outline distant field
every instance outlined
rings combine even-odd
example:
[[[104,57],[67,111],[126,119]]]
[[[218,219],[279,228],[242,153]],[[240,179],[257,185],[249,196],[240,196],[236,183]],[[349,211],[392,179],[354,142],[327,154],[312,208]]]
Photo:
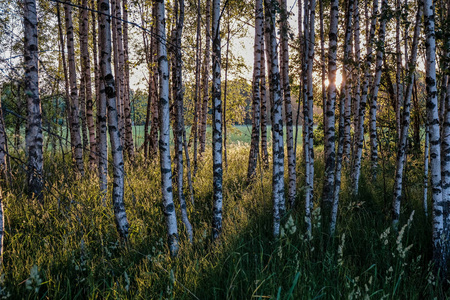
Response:
[[[251,139],[251,125],[234,125],[227,128],[227,144],[250,143]],[[133,135],[135,139],[135,143],[138,148],[143,143],[144,139],[144,125],[139,126],[134,126],[133,131]],[[207,143],[212,143],[212,135],[211,128],[212,127],[208,126],[206,136]],[[298,126],[298,144],[301,144],[302,129],[301,126]],[[267,126],[268,138],[268,142],[270,143],[272,138],[271,131],[271,126]],[[191,127],[186,127],[187,133],[187,138],[189,138],[191,130]],[[286,140],[286,130],[284,130],[284,137]],[[173,136],[173,132],[171,129],[171,141]],[[294,129],[294,137],[295,135],[295,127]]]

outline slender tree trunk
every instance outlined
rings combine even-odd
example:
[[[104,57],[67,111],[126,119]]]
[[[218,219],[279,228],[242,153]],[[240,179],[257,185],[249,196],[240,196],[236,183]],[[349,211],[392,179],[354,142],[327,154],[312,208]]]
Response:
[[[291,206],[294,207],[296,195],[296,159],[294,153],[293,127],[292,112],[289,77],[289,57],[288,34],[288,14],[286,0],[281,0],[281,49],[280,53],[281,69],[281,75],[284,97],[284,98],[286,133],[286,138],[288,162],[288,175],[289,179],[288,188],[288,200]]]
[[[385,33],[387,18],[388,3],[387,0],[382,0],[381,8],[380,25],[378,35],[378,41],[376,58],[375,75],[371,94],[370,115],[369,129],[370,133],[371,162],[372,164],[372,174],[373,178],[376,178],[377,169],[378,151],[378,142],[376,122],[377,116],[377,105],[378,92],[380,84],[381,78],[384,50],[385,38]]]
[[[420,5],[417,12],[411,56],[408,63],[408,75],[406,93],[404,101],[404,107],[402,119],[400,123],[401,125],[400,138],[398,144],[398,149],[396,167],[396,171],[394,187],[392,221],[394,228],[397,228],[400,213],[401,197],[403,182],[403,170],[405,166],[407,139],[410,122],[410,115],[411,99],[415,74],[414,76],[415,71],[420,30],[420,25],[422,18],[422,8]]]
[[[368,32],[368,39],[366,43],[367,47],[366,58],[364,66],[364,77],[363,84],[361,92],[361,97],[358,116],[358,127],[355,131],[356,148],[353,166],[352,176],[353,186],[353,192],[355,195],[358,194],[359,188],[359,184],[361,173],[361,162],[364,139],[364,122],[366,111],[366,107],[367,99],[370,77],[371,68],[373,60],[373,53],[372,55],[374,41],[376,22],[376,14],[378,10],[378,0],[373,0],[372,9],[372,13],[373,17],[370,25],[370,32]],[[367,21],[366,23],[366,29],[368,28]],[[368,18],[366,12],[366,20]]]
[[[427,118],[429,126],[430,152],[431,180],[433,211],[433,232],[432,236],[433,246],[433,259],[435,263],[436,270],[440,270],[441,274],[446,272],[446,256],[443,245],[442,236],[444,232],[444,222],[443,218],[444,210],[444,205],[448,200],[443,201],[441,182],[441,143],[439,125],[439,118],[436,79],[436,51],[435,28],[434,16],[435,18],[434,6],[431,0],[424,0],[424,19],[426,39],[426,73],[427,109]]]
[[[228,76],[229,57],[230,35],[231,34],[230,29],[230,9],[228,5],[227,8],[227,12],[228,16],[227,25],[227,44],[226,51],[225,74],[224,92],[223,109],[223,137],[224,157],[225,169],[227,170],[228,166],[227,153],[227,121],[226,117],[227,101]],[[259,149],[259,144],[258,147]]]
[[[205,151],[206,139],[207,117],[208,109],[209,87],[209,74],[210,54],[211,34],[210,30],[211,22],[210,18],[211,10],[211,0],[206,0],[206,28],[205,51],[203,67],[203,81],[202,85],[203,91],[203,99],[201,112],[200,125],[200,148],[199,155],[201,156]]]
[[[272,136],[273,158],[273,176],[272,180],[273,190],[273,236],[278,239],[280,232],[280,221],[281,217],[284,213],[285,208],[284,183],[284,155],[283,132],[282,109],[281,84],[280,79],[280,74],[278,66],[278,58],[276,34],[275,23],[276,23],[275,14],[276,10],[275,1],[271,0],[264,0],[265,11],[266,33],[269,37],[268,45],[270,45],[268,60],[270,62],[269,73],[269,77],[270,97],[273,104],[271,107],[272,123]]]
[[[158,133],[160,121],[159,117],[158,86],[158,80],[159,74],[157,68],[154,68],[152,77],[151,81],[152,87],[151,98],[152,96],[152,104],[151,113],[152,117],[150,134],[149,143],[149,156],[154,158],[157,154],[158,146]],[[153,33],[151,38],[152,44],[151,49],[152,65],[158,65],[157,56],[157,51],[158,47],[156,35],[157,35],[157,29],[156,24],[154,24],[152,30]],[[153,5],[153,10],[152,12],[154,21],[157,19],[157,5]]]
[[[361,71],[361,60],[360,37],[360,19],[359,4],[359,0],[356,0],[354,10],[354,44],[355,62],[354,60],[355,68],[355,81],[354,98],[352,99],[354,104],[354,111],[353,109],[354,119],[353,121],[354,125],[354,133],[352,149],[351,170],[353,170],[357,151],[357,136],[356,134],[359,127],[359,114],[361,102],[361,81],[360,77]]]
[[[85,14],[87,19],[87,10],[85,9],[80,9],[78,16],[79,25],[78,27],[80,51],[80,75],[79,104],[79,108],[81,124],[81,128],[83,147],[83,154],[90,154],[89,147],[88,133],[86,113],[87,113],[87,93],[86,78],[87,60],[89,60],[89,53],[85,50],[87,43],[87,21],[86,19],[86,26],[84,26],[84,20]],[[85,2],[84,0],[78,0],[77,4],[84,6]],[[89,71],[90,74],[90,68]]]
[[[70,90],[69,80],[66,61],[65,52],[65,46],[63,34],[63,29],[61,19],[60,7],[59,3],[56,4],[57,12],[57,17],[58,29],[60,44],[60,50],[63,69],[65,84],[65,101],[67,121],[67,126],[70,130],[72,137],[72,118],[69,89]],[[72,150],[73,158],[75,155]],[[68,136],[66,133],[66,137]]]
[[[166,25],[164,0],[153,0],[156,7],[156,31],[158,39],[158,68],[160,76],[159,81],[159,90],[160,136],[159,145],[160,155],[161,177],[161,184],[165,217],[168,233],[168,243],[170,252],[172,256],[176,256],[178,251],[178,235],[176,215],[173,201],[171,160],[170,153],[170,125],[169,102],[169,66],[167,56],[166,36],[165,23]]]
[[[194,118],[191,135],[191,137],[193,133],[194,140],[193,161],[194,176],[197,171],[197,165],[198,141],[198,137],[199,129],[202,127],[198,125],[201,118],[201,112],[200,108],[201,100],[200,80],[201,74],[201,67],[200,63],[201,59],[201,26],[200,28],[201,19],[200,0],[197,0],[197,24],[196,47],[196,54],[195,87],[195,92],[194,101],[195,105]]]
[[[429,128],[428,124],[426,124],[425,131],[425,135],[424,156],[424,174],[423,181],[424,185],[423,196],[423,204],[425,215],[428,219],[428,185],[429,177],[428,179],[429,167]]]
[[[193,243],[193,229],[188,217],[183,186],[183,149],[184,121],[182,81],[182,62],[181,41],[184,22],[184,0],[176,0],[175,7],[175,12],[176,26],[174,50],[175,60],[174,62],[175,66],[175,80],[173,83],[176,101],[176,132],[177,180],[178,198],[180,202],[181,213],[181,217],[186,229],[186,230],[190,243]]]
[[[303,3],[304,10],[303,27],[303,34],[299,34],[302,44],[302,77],[300,90],[303,97],[303,149],[305,168],[305,220],[307,233],[311,231],[311,208],[313,201],[312,197],[313,193],[313,189],[311,185],[312,182],[310,169],[312,165],[310,162],[311,157],[310,152],[310,141],[309,137],[310,133],[310,122],[309,118],[311,114],[309,112],[310,107],[309,102],[309,83],[313,81],[309,81],[309,49],[312,45],[309,40],[310,34],[310,18],[311,2],[306,0]],[[299,28],[301,28],[301,24],[299,22]]]
[[[113,182],[112,199],[117,228],[120,236],[127,241],[129,226],[125,209],[124,200],[124,169],[123,152],[120,140],[120,135],[118,127],[118,119],[115,94],[114,78],[111,67],[111,38],[110,23],[111,21],[109,0],[99,0],[100,18],[100,27],[99,33],[101,60],[100,59],[102,89],[101,88],[100,102],[107,102],[108,118],[108,129],[110,137],[111,149],[113,161]]]
[[[37,19],[36,2],[33,0],[28,0],[24,5],[24,47],[25,69],[25,93],[27,97],[27,115],[26,142],[28,159],[27,172],[28,191],[31,197],[35,197],[41,202],[43,202],[43,169],[42,124],[42,118],[41,103],[39,93],[38,43],[37,36]],[[3,212],[1,218],[3,221]]]
[[[107,130],[107,100],[105,90],[105,84],[102,65],[97,66],[98,87],[97,102],[97,134],[98,132],[97,141],[98,164],[99,184],[99,188],[101,200],[103,205],[106,206],[107,196],[107,187],[108,165],[108,153]],[[107,22],[107,19],[102,20],[102,16],[98,14],[98,27],[99,39],[98,43],[99,63],[104,65],[105,63],[103,56],[110,57],[111,53],[107,54],[103,54],[101,51],[104,46],[103,42],[101,38],[103,22]],[[100,10],[102,2],[102,0],[98,0],[97,5],[97,9]]]
[[[263,34],[262,32],[263,26],[263,11],[262,0],[256,0],[255,5],[255,28],[254,51],[253,85],[252,106],[252,133],[249,159],[248,166],[247,179],[249,180],[253,179],[256,174],[257,161],[259,152],[260,115],[260,110],[261,106],[260,99],[260,89],[261,67],[261,42]]]
[[[350,116],[347,117],[346,110],[350,105],[350,100],[351,80],[350,76],[351,68],[351,50],[352,46],[351,42],[352,36],[352,22],[354,2],[353,0],[348,0],[347,5],[347,10],[345,20],[345,26],[344,51],[342,79],[342,84],[340,102],[339,131],[338,147],[336,159],[336,167],[334,185],[334,193],[333,204],[331,213],[330,234],[334,236],[336,225],[339,201],[339,197],[341,184],[341,180],[342,164],[347,137],[350,133]],[[348,136],[348,142],[350,140]]]
[[[314,117],[313,86],[313,68],[314,60],[315,30],[315,14],[316,0],[310,2],[310,16],[308,20],[309,22],[309,36],[308,59],[308,104],[309,106],[308,111],[309,115],[308,119],[309,123],[308,135],[309,139],[309,185],[311,190],[310,203],[310,212],[313,208],[313,201],[314,179],[314,122],[313,115]]]
[[[90,168],[93,169],[95,168],[96,160],[96,138],[94,121],[93,114],[93,108],[91,74],[91,66],[89,53],[88,46],[88,13],[87,6],[88,4],[87,0],[82,0],[82,5],[80,23],[80,42],[81,64],[81,69],[83,73],[82,81],[84,82],[86,105],[86,120],[88,128],[89,136],[89,147],[90,145],[89,160]]]
[[[223,181],[222,142],[222,112],[221,89],[221,50],[220,27],[220,17],[221,13],[220,6],[220,0],[213,0],[212,34],[213,40],[212,54],[213,72],[213,85],[212,92],[213,114],[213,165],[213,202],[214,200],[213,209],[212,234],[213,240],[217,239],[222,231],[222,208],[223,196],[222,187]]]
[[[403,98],[403,88],[401,85],[402,61],[401,47],[400,32],[400,23],[401,5],[400,0],[396,0],[396,61],[397,65],[396,76],[396,111],[397,127],[397,131],[398,139],[401,140],[401,110]],[[405,59],[407,59],[406,52],[405,54]]]
[[[442,131],[441,158],[442,193],[442,197],[444,204],[444,232],[445,236],[444,241],[444,245],[446,256],[450,247],[449,234],[450,236],[450,213],[449,209],[450,195],[450,82],[448,82],[448,74],[447,77],[446,88],[444,106],[445,106],[443,120],[441,129]],[[447,3],[447,11],[445,29],[446,34],[444,34],[444,65],[446,71],[449,68],[450,64],[450,33],[448,32],[450,19],[450,1],[448,0]]]
[[[99,150],[98,147],[100,131],[100,123],[98,119],[99,102],[100,94],[100,84],[99,80],[100,74],[99,75],[98,54],[98,47],[97,34],[96,25],[98,25],[96,19],[96,15],[97,13],[93,10],[98,10],[95,4],[95,0],[91,0],[92,18],[92,36],[93,54],[93,58],[95,82],[95,97],[97,113],[96,120],[96,131],[95,150],[97,154],[95,154],[96,163],[98,163],[99,159],[97,155]],[[103,200],[106,201],[106,199]]]
[[[269,165],[268,153],[267,134],[267,100],[266,77],[266,62],[265,42],[264,40],[266,35],[262,34],[260,42],[261,44],[261,62],[260,85],[261,107],[261,157],[262,164],[266,169]],[[262,23],[263,29],[264,32],[264,17]]]
[[[73,26],[72,19],[72,7],[69,3],[64,5],[65,11],[66,25],[67,39],[68,37],[67,46],[69,61],[69,74],[71,106],[71,119],[72,123],[71,142],[73,150],[75,162],[77,169],[83,177],[84,173],[83,154],[83,148],[80,134],[79,111],[78,94],[75,63],[74,44]]]
[[[335,114],[336,92],[336,68],[337,42],[338,22],[339,4],[337,0],[331,0],[330,20],[329,43],[328,66],[328,79],[329,83],[328,87],[327,108],[326,112],[327,116],[325,127],[326,132],[324,144],[326,161],[325,162],[325,178],[323,191],[322,206],[324,216],[328,219],[331,215],[331,209],[333,201],[334,191],[335,164],[336,160],[335,143]]]
[[[323,122],[324,126],[327,122],[326,117],[326,108],[327,98],[326,87],[326,70],[325,47],[324,27],[323,16],[323,0],[319,0],[319,11],[320,17],[319,15],[320,25],[320,46],[321,51],[320,55],[321,59],[321,74],[322,96],[322,102],[323,118]],[[324,128],[324,137],[326,133],[325,125]]]
[[[135,154],[132,130],[131,109],[130,95],[129,72],[129,64],[128,41],[128,0],[122,0],[123,18],[123,83],[123,96],[124,110],[125,132],[125,148],[127,152],[129,160],[134,163],[134,158]]]

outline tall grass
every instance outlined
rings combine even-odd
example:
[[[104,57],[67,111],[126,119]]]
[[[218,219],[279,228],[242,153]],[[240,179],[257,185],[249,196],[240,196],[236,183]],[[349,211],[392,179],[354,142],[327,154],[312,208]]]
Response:
[[[390,208],[393,160],[386,161],[377,182],[368,181],[363,175],[360,196],[351,197],[348,174],[344,171],[341,203],[336,236],[331,238],[320,218],[319,203],[315,203],[312,235],[305,235],[302,188],[304,179],[301,159],[298,164],[298,191],[297,206],[284,217],[281,238],[275,242],[272,237],[271,170],[258,169],[258,177],[250,185],[246,180],[248,144],[234,144],[229,150],[228,168],[224,172],[224,229],[219,240],[211,245],[212,189],[212,168],[211,151],[207,150],[194,179],[195,208],[189,203],[188,209],[195,232],[194,243],[189,245],[182,223],[178,222],[181,248],[178,258],[170,258],[166,243],[165,223],[161,205],[160,176],[157,160],[148,163],[138,156],[136,166],[126,166],[127,174],[125,188],[127,214],[131,225],[129,242],[126,246],[118,241],[111,204],[103,206],[98,196],[96,174],[88,174],[81,180],[71,170],[70,161],[63,162],[60,157],[46,157],[46,193],[44,206],[27,198],[24,192],[25,178],[19,165],[14,164],[13,181],[4,189],[6,224],[5,250],[0,281],[2,298],[96,299],[100,298],[133,299],[336,299],[344,298],[355,299],[428,299],[446,297],[446,292],[432,274],[430,221],[425,218],[421,203],[421,169],[413,164],[407,171],[408,184],[406,191],[407,198],[403,203],[399,235],[390,230]],[[323,170],[322,155],[319,149],[316,158],[315,201],[320,198]],[[363,166],[368,175],[370,166]]]

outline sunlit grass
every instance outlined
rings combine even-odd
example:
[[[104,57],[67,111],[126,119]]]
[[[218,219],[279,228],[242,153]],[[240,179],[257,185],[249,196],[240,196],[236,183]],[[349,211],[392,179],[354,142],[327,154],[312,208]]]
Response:
[[[181,250],[177,258],[171,258],[166,245],[165,222],[161,204],[160,173],[157,161],[145,162],[139,153],[136,166],[126,165],[127,175],[125,183],[126,207],[131,227],[129,243],[123,246],[118,240],[111,203],[103,206],[98,194],[95,174],[88,174],[82,179],[76,179],[68,158],[64,164],[59,156],[46,159],[46,193],[44,206],[26,198],[24,191],[25,176],[20,166],[13,163],[13,182],[4,189],[6,233],[1,281],[2,295],[6,298],[95,299],[99,298],[142,299],[334,299],[342,298],[359,299],[421,299],[445,296],[441,285],[431,274],[431,227],[421,207],[421,168],[412,162],[408,172],[407,198],[403,204],[399,236],[390,230],[389,211],[391,198],[393,157],[386,161],[375,183],[363,176],[359,197],[351,196],[347,169],[344,169],[340,211],[336,237],[330,238],[320,216],[319,203],[323,173],[322,155],[318,147],[316,155],[315,210],[313,214],[313,231],[311,237],[305,234],[302,187],[304,179],[302,160],[298,162],[298,190],[297,205],[283,220],[283,234],[279,241],[274,241],[272,236],[271,170],[258,169],[258,176],[250,185],[246,180],[248,143],[233,143],[228,149],[228,168],[224,170],[224,226],[221,238],[211,245],[212,187],[212,171],[211,150],[207,150],[194,179],[195,207],[188,201],[188,209],[195,232],[193,245],[189,245],[182,223],[178,222]],[[297,154],[300,159],[302,151],[299,146]],[[367,173],[369,166],[365,165],[363,175]]]

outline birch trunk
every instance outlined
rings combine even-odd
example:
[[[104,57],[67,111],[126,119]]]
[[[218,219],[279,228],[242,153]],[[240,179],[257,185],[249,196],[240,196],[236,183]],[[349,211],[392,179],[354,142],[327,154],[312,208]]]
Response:
[[[201,112],[200,125],[200,148],[199,155],[201,156],[205,151],[206,139],[207,117],[208,108],[209,86],[209,75],[210,53],[211,34],[210,30],[211,22],[210,18],[211,10],[211,0],[206,0],[206,29],[205,50],[203,68],[203,81],[202,85],[203,91],[203,99]]]
[[[284,154],[283,133],[282,110],[282,102],[280,76],[278,65],[278,58],[276,34],[275,25],[276,21],[275,16],[275,1],[271,0],[264,0],[266,28],[266,33],[269,37],[268,45],[270,45],[268,60],[270,62],[269,73],[269,82],[271,102],[273,103],[271,108],[272,122],[272,136],[273,158],[273,176],[272,180],[273,190],[273,236],[278,239],[280,232],[280,221],[281,217],[284,213],[284,205],[285,201],[284,197]]]
[[[425,129],[425,130],[424,161],[424,173],[423,182],[424,186],[423,195],[423,204],[425,215],[428,219],[428,185],[429,177],[428,179],[429,167],[429,127],[427,123]]]
[[[288,161],[288,201],[293,209],[296,196],[296,159],[294,153],[293,127],[292,112],[289,77],[289,57],[288,34],[288,14],[286,0],[281,0],[281,47],[280,51],[281,71],[281,75],[284,97],[285,118],[287,151]]]
[[[116,224],[119,234],[124,240],[128,240],[128,232],[129,226],[125,209],[124,200],[124,169],[123,152],[120,139],[120,135],[118,127],[118,117],[116,107],[116,93],[114,83],[114,78],[111,67],[111,38],[110,23],[111,21],[109,0],[99,0],[99,9],[101,13],[99,17],[100,21],[100,28],[99,33],[101,60],[100,59],[102,89],[101,90],[101,101],[106,102],[108,115],[108,129],[110,137],[111,150],[113,161],[113,180],[112,199]]]
[[[79,101],[79,107],[81,126],[82,139],[83,149],[83,154],[90,154],[89,147],[86,112],[87,106],[87,96],[85,72],[86,72],[86,60],[89,56],[88,52],[86,57],[84,51],[84,45],[82,44],[87,44],[87,29],[85,29],[83,23],[84,13],[85,9],[80,9],[78,16],[79,25],[78,28],[79,43],[80,49],[80,62]],[[85,0],[78,0],[77,3],[78,5],[83,6]]]
[[[175,5],[176,26],[174,51],[175,53],[175,82],[173,82],[176,104],[176,133],[177,179],[178,198],[180,202],[181,214],[182,222],[184,223],[190,243],[193,243],[193,231],[192,226],[189,220],[187,210],[183,186],[183,176],[184,172],[183,165],[183,149],[184,143],[183,141],[184,127],[183,97],[182,66],[181,40],[184,23],[184,0],[177,0],[179,5]],[[177,7],[177,6],[179,6],[179,13]]]
[[[158,39],[158,57],[159,85],[159,94],[160,132],[159,148],[160,152],[161,182],[164,211],[168,233],[168,243],[170,252],[172,256],[176,256],[178,251],[178,236],[176,215],[173,201],[171,161],[170,152],[170,124],[169,101],[169,66],[167,57],[166,34],[165,23],[166,25],[164,0],[153,0],[156,7],[156,31]]]
[[[220,7],[220,0],[213,0],[213,13],[212,24],[213,46],[212,58],[213,68],[212,67],[213,77],[212,99],[213,107],[213,143],[213,198],[213,211],[212,234],[213,240],[217,239],[222,230],[222,205],[223,199],[222,186],[223,182],[222,141],[222,118],[221,83],[221,50],[220,27],[220,16],[221,12]]]
[[[302,44],[302,70],[301,93],[303,97],[303,150],[305,165],[305,220],[307,233],[311,231],[311,215],[312,193],[311,180],[310,178],[311,174],[310,169],[311,165],[310,162],[311,154],[310,156],[309,135],[310,125],[309,118],[309,95],[308,90],[310,81],[308,77],[309,73],[309,49],[310,45],[309,40],[310,22],[309,24],[310,10],[310,1],[304,0],[303,7],[304,5],[303,34],[299,34]]]
[[[106,207],[108,167],[108,153],[107,130],[107,100],[105,90],[105,83],[103,79],[103,71],[101,65],[97,67],[98,73],[98,84],[97,113],[97,130],[98,134],[97,138],[98,144],[97,150],[98,154],[98,162],[99,184],[100,195],[103,205]],[[103,46],[101,38],[102,27],[104,23],[102,23],[101,15],[98,15],[98,26],[99,40],[98,42],[99,64],[106,63],[102,61],[103,55],[101,51]],[[100,10],[102,1],[98,0],[97,5],[97,9]],[[106,20],[102,21],[106,23]]]
[[[152,117],[150,134],[149,143],[149,156],[154,157],[157,155],[158,143],[158,133],[160,121],[159,117],[158,84],[158,68],[153,68],[153,74],[151,79],[152,89],[151,95],[152,99],[152,106],[151,111]],[[157,60],[158,56],[157,52],[158,46],[156,35],[157,35],[157,28],[155,23],[152,27],[151,48],[152,65],[159,65]],[[157,18],[157,5],[153,5],[152,13],[153,15],[153,19],[156,20]]]
[[[333,236],[335,232],[339,201],[339,197],[341,182],[342,163],[344,154],[344,149],[346,145],[347,134],[350,135],[349,128],[350,130],[349,117],[346,113],[346,109],[350,106],[350,94],[351,84],[350,80],[351,64],[351,50],[352,46],[351,42],[352,36],[352,26],[353,8],[354,4],[353,0],[348,0],[347,5],[347,9],[345,21],[344,53],[343,63],[342,84],[340,103],[339,130],[338,149],[336,159],[336,167],[334,185],[334,193],[333,204],[331,213],[330,234]]]
[[[131,108],[130,98],[129,77],[129,64],[128,41],[128,0],[122,0],[123,18],[123,64],[123,96],[124,110],[125,132],[125,148],[127,152],[129,158],[132,163],[134,162],[135,156],[133,137],[132,131]]]
[[[311,0],[310,5],[309,28],[309,36],[308,59],[308,104],[309,106],[308,110],[309,116],[308,121],[309,121],[308,125],[309,127],[308,131],[309,143],[309,184],[311,192],[310,199],[310,211],[312,211],[313,207],[314,174],[314,118],[313,120],[314,112],[314,104],[313,100],[314,96],[313,91],[313,71],[315,39],[315,13],[316,1]]]
[[[376,59],[375,72],[375,76],[373,84],[371,96],[369,129],[370,133],[370,146],[371,152],[372,174],[373,178],[376,178],[377,169],[378,151],[378,142],[376,122],[377,116],[377,104],[378,92],[380,84],[381,78],[384,50],[385,38],[385,33],[387,18],[388,3],[387,0],[382,0],[381,9],[380,23],[378,35],[378,41]]]
[[[435,18],[434,6],[431,0],[424,0],[424,22],[426,38],[426,66],[427,118],[429,126],[431,180],[433,211],[433,231],[432,235],[433,249],[433,259],[435,263],[436,270],[441,270],[441,274],[446,272],[446,256],[443,245],[442,236],[444,232],[444,221],[443,217],[444,211],[444,203],[442,195],[441,178],[441,143],[439,125],[439,120],[436,78],[436,48],[435,27],[434,16]]]
[[[449,236],[450,234],[450,211],[448,210],[450,198],[450,82],[447,74],[447,81],[445,97],[445,110],[442,125],[442,142],[441,146],[442,156],[441,160],[442,188],[443,201],[446,209],[444,211],[444,220],[445,246],[446,254],[450,246]],[[445,68],[448,69],[450,60],[450,36],[448,32],[444,35],[445,39],[444,43],[445,51]],[[447,0],[447,11],[446,20],[447,24],[446,28],[447,32],[449,28],[448,26],[450,19],[450,4]]]
[[[402,61],[401,47],[400,32],[400,23],[401,5],[400,0],[396,0],[396,59],[397,66],[396,75],[396,109],[397,131],[398,139],[401,140],[401,110],[403,98],[403,88],[401,85]],[[405,53],[405,60],[407,59],[406,52]]]
[[[339,4],[337,0],[331,0],[330,17],[329,45],[328,64],[328,79],[329,83],[328,88],[327,106],[326,113],[327,115],[325,127],[326,132],[324,144],[326,161],[325,162],[325,178],[323,192],[322,207],[324,216],[327,220],[331,215],[331,209],[333,201],[334,191],[335,164],[336,160],[335,143],[335,114],[336,92],[336,66],[337,44],[338,22]]]
[[[353,165],[352,177],[353,185],[353,194],[358,194],[359,190],[359,184],[361,172],[361,162],[364,139],[364,124],[369,84],[371,68],[373,60],[373,48],[376,23],[376,14],[378,10],[378,0],[373,0],[372,9],[372,13],[373,17],[370,24],[370,32],[367,32],[368,36],[368,39],[366,43],[366,58],[364,66],[364,78],[361,93],[361,97],[358,116],[358,127],[355,131],[355,136],[356,152]],[[366,20],[367,18],[367,9],[366,11]],[[368,24],[366,21],[366,30]]]
[[[88,127],[90,152],[89,150],[89,160],[90,168],[93,169],[95,168],[96,160],[96,143],[95,128],[93,114],[92,86],[91,79],[91,66],[89,53],[88,46],[88,12],[87,7],[88,3],[87,0],[82,0],[82,5],[80,23],[80,42],[81,64],[81,69],[83,73],[82,81],[84,82],[85,95],[86,105],[86,122]]]
[[[191,135],[193,134],[194,139],[193,160],[193,170],[195,176],[197,169],[197,164],[198,142],[198,135],[200,126],[199,126],[200,106],[201,92],[200,87],[201,67],[200,63],[201,59],[201,29],[200,25],[201,21],[200,0],[197,0],[197,20],[196,51],[195,82],[196,86],[195,87],[195,94],[194,99],[195,107],[194,118]]]
[[[263,19],[263,13],[262,0],[256,0],[255,7],[255,28],[254,51],[253,85],[252,118],[252,131],[250,151],[248,166],[247,179],[249,180],[253,179],[256,174],[257,161],[259,152],[260,117],[261,112],[260,111],[261,107],[260,90],[261,66],[261,47]]]
[[[354,116],[353,125],[355,133],[354,133],[352,149],[351,170],[353,170],[356,155],[357,151],[357,139],[356,132],[359,127],[359,116],[361,96],[361,81],[360,76],[361,72],[361,60],[360,37],[360,19],[359,4],[359,0],[355,0],[354,13],[354,48],[355,62],[354,60],[355,68],[355,78],[354,83],[355,85],[353,102],[354,104],[354,108],[353,112]]]
[[[41,103],[39,93],[39,64],[37,30],[37,21],[36,0],[28,0],[24,5],[24,48],[25,70],[25,93],[27,96],[27,115],[26,142],[28,159],[27,170],[27,175],[28,191],[31,197],[35,197],[41,202],[43,202],[43,168],[42,125],[42,118]],[[1,220],[3,220],[3,209],[1,209],[2,213]]]
[[[417,13],[411,54],[408,64],[408,73],[406,93],[404,101],[404,106],[402,119],[400,124],[401,124],[400,138],[398,144],[398,149],[396,167],[396,171],[394,187],[393,204],[392,219],[393,227],[397,228],[399,220],[403,179],[403,172],[405,165],[407,140],[410,122],[411,99],[414,81],[414,76],[417,58],[417,54],[420,30],[420,25],[422,18],[422,7],[419,5]]]
[[[267,139],[267,98],[266,79],[266,75],[265,42],[264,40],[266,35],[262,34],[261,41],[260,40],[261,46],[261,63],[260,84],[261,106],[261,159],[263,167],[266,168],[269,166],[268,152]],[[263,23],[263,32],[264,30],[264,17],[262,21]]]
[[[97,164],[99,160],[98,155],[99,151],[98,147],[100,131],[100,128],[98,116],[99,105],[100,91],[100,84],[99,80],[100,74],[99,75],[98,54],[98,47],[97,34],[96,25],[98,26],[96,19],[96,12],[97,8],[95,4],[95,0],[91,0],[92,32],[93,57],[94,71],[95,81],[95,97],[97,113],[96,118],[96,133],[95,150],[97,154],[95,156]],[[106,201],[106,199],[103,200]]]
[[[67,40],[67,48],[69,60],[69,77],[70,87],[71,109],[71,119],[72,123],[71,142],[73,150],[75,162],[77,169],[83,177],[84,173],[83,156],[83,148],[80,134],[79,111],[78,93],[77,84],[75,61],[74,44],[73,25],[72,18],[72,7],[69,3],[64,5],[65,11],[66,26]]]

